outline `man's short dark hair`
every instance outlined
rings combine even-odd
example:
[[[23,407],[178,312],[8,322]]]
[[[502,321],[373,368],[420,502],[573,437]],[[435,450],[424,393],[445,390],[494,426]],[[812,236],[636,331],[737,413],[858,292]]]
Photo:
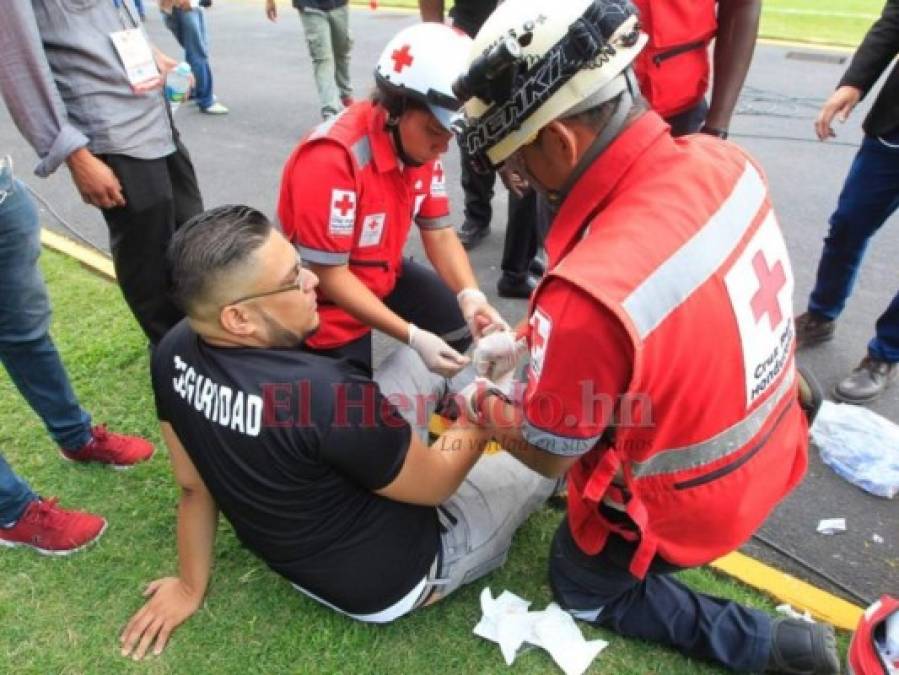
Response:
[[[169,272],[170,292],[173,300],[185,313],[189,313],[211,295],[211,290],[224,274],[237,268],[248,260],[267,240],[272,230],[272,224],[263,213],[251,207],[242,205],[225,205],[208,210],[193,217],[177,230],[170,243],[167,254]]]

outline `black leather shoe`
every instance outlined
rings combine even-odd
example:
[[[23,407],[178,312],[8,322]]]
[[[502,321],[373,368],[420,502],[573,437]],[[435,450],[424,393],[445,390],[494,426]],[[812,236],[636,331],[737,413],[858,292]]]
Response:
[[[466,250],[474,249],[490,232],[490,225],[482,225],[476,224],[470,221],[465,221],[457,232],[459,239]]]
[[[822,343],[830,340],[834,337],[835,327],[835,321],[826,318],[810,312],[805,312],[795,319],[797,347],[806,347]]]
[[[867,355],[852,373],[834,387],[834,397],[841,401],[852,404],[860,404],[869,402],[879,397],[890,384],[899,374],[899,364],[887,362]]]
[[[833,628],[828,625],[812,623],[796,619],[782,618],[774,621],[772,628],[772,642],[766,672],[788,675],[835,675],[840,673],[840,665]]]
[[[545,265],[543,261],[535,256],[530,262],[528,268],[528,272],[539,279],[543,277],[545,273]]]
[[[536,287],[536,283],[530,276],[518,277],[509,274],[503,273],[497,283],[497,292],[500,297],[509,298],[513,298],[528,299]]]

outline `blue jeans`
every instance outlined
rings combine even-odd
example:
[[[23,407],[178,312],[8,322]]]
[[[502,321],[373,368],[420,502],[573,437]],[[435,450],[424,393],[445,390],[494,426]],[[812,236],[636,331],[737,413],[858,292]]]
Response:
[[[866,249],[871,238],[899,206],[899,132],[895,132],[882,139],[866,136],[851,166],[838,201],[837,209],[830,218],[830,231],[825,239],[815,286],[809,298],[808,311],[833,320],[839,316],[851,292]],[[875,337],[868,343],[868,351],[872,357],[890,362],[899,362],[899,292],[876,322]]]
[[[215,98],[213,92],[213,75],[209,64],[208,37],[203,9],[199,7],[194,8],[190,11],[184,11],[174,6],[170,14],[163,14],[165,24],[185,51],[185,59],[191,67],[195,80],[193,95],[202,110],[213,105]]]
[[[41,419],[53,438],[60,447],[71,450],[84,446],[91,438],[91,417],[78,403],[59,355],[49,334],[50,312],[49,300],[37,262],[40,252],[40,233],[37,212],[25,186],[13,178],[11,170],[0,167],[0,283],[0,359],[14,384]]]
[[[2,454],[0,454],[0,527],[4,527],[12,524],[19,519],[30,502],[35,500],[39,497],[31,490],[28,484],[11,469]]]
[[[693,591],[669,574],[678,569],[657,557],[644,580],[638,580],[629,573],[627,566],[634,547],[613,535],[599,555],[589,556],[580,550],[570,534],[567,520],[563,520],[553,540],[550,555],[550,583],[556,602],[575,617],[620,634],[662,644],[693,658],[715,661],[732,670],[758,672],[765,669],[771,650],[772,619],[764,612]]]

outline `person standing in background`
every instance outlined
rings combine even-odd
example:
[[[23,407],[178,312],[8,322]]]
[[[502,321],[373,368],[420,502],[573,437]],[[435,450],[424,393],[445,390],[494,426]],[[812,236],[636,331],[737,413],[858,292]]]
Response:
[[[159,7],[163,15],[165,25],[171,32],[184,50],[185,59],[190,65],[196,83],[192,94],[202,112],[215,115],[223,115],[229,112],[228,108],[216,100],[213,90],[213,76],[209,61],[208,36],[203,6],[195,0],[159,0]]]
[[[299,13],[313,66],[314,75],[320,101],[322,119],[328,119],[353,103],[353,92],[350,77],[350,56],[353,43],[349,28],[349,12],[347,0],[293,0],[293,4]],[[266,0],[266,16],[271,21],[277,21],[277,8],[275,0]]]
[[[133,0],[106,1],[89,3],[61,3],[56,0],[13,0],[5,3],[0,30],[0,91],[15,124],[40,158],[34,173],[45,178],[65,163],[84,202],[100,209],[109,229],[110,246],[118,284],[132,312],[151,343],[155,344],[183,315],[168,298],[164,256],[169,241],[176,228],[202,209],[202,201],[192,161],[175,128],[161,86],[166,73],[178,64],[150,44]],[[123,41],[130,45],[127,68],[120,52]]]

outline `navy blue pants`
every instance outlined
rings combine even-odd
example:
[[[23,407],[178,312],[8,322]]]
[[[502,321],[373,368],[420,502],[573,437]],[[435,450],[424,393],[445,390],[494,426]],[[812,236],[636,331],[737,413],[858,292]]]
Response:
[[[842,311],[851,292],[866,249],[871,238],[899,206],[899,130],[882,139],[866,136],[852,164],[838,200],[837,208],[831,217],[829,233],[825,239],[815,285],[809,299],[808,308],[813,313],[835,320]],[[890,362],[899,362],[899,292],[875,324],[875,335],[868,344],[868,352],[872,357]]]
[[[612,536],[603,551],[593,557],[583,553],[572,539],[566,518],[561,524],[552,543],[550,557],[550,582],[556,602],[577,618],[628,637],[634,637],[668,646],[692,658],[715,661],[732,670],[758,672],[765,670],[770,651],[772,620],[766,613],[725,600],[695,592],[669,574],[679,569],[657,557],[645,579],[639,580],[629,573],[627,567],[633,547],[619,537]]]

